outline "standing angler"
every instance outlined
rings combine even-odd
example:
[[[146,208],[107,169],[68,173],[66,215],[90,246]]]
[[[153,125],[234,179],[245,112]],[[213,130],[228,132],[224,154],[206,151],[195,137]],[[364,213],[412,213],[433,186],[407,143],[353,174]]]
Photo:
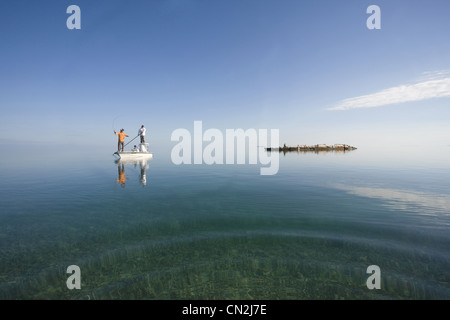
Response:
[[[142,125],[138,132],[138,134],[140,137],[140,143],[145,143],[145,138],[146,128],[145,130],[144,125]]]
[[[119,153],[121,148],[123,153],[124,149],[124,138],[129,136],[124,133],[124,129],[121,129],[119,133],[116,133],[116,131],[114,131],[114,134],[118,135],[118,151]]]

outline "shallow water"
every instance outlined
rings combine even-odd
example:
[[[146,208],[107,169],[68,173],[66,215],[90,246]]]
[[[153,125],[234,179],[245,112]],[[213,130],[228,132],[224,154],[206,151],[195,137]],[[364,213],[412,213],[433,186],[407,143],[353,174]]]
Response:
[[[280,153],[280,169],[276,176],[260,176],[260,165],[173,165],[170,161],[170,150],[155,150],[155,157],[146,163],[120,163],[106,150],[73,150],[58,152],[49,147],[31,152],[28,145],[2,160],[0,190],[0,299],[446,299],[450,296],[450,146],[421,151],[413,145],[381,150],[363,147],[347,153]],[[65,283],[70,275],[65,272],[69,265],[78,265],[81,271],[81,290],[69,290]],[[369,275],[366,271],[369,265],[378,265],[381,271],[381,289],[369,290],[366,284]],[[118,183],[120,170],[124,170],[125,184]]]

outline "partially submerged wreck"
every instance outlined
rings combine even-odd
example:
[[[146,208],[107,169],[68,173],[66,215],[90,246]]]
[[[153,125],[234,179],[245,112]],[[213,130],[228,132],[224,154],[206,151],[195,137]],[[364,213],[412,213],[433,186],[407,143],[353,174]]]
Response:
[[[307,145],[290,146],[286,146],[286,143],[283,147],[275,148],[264,148],[268,151],[291,152],[305,152],[332,151],[348,151],[355,150],[358,148],[345,144],[336,144],[332,145],[320,144],[307,146]]]

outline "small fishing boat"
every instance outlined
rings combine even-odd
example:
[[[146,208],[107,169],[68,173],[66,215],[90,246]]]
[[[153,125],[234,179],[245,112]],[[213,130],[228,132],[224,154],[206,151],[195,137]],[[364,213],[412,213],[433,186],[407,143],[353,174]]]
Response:
[[[131,151],[116,152],[112,155],[114,155],[118,157],[122,160],[145,159],[149,159],[153,157],[153,153],[149,152],[148,149],[148,143],[141,143],[138,148],[136,145]]]

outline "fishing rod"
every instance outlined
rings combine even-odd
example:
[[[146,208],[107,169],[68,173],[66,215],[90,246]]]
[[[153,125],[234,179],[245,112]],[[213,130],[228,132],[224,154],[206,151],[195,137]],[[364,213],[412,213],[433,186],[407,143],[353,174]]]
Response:
[[[116,131],[115,128],[115,121],[118,117],[119,118],[120,115],[118,116],[113,119],[112,126],[113,130]]]

